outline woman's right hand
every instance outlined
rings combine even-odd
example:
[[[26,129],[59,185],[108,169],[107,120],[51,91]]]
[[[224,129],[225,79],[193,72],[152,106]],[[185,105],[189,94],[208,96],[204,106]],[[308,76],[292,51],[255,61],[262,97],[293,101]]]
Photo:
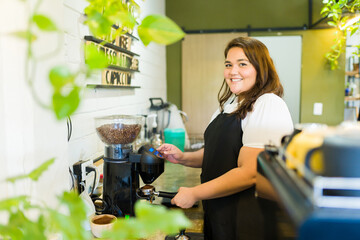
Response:
[[[175,146],[171,144],[164,144],[157,148],[157,149],[164,157],[167,160],[175,164],[179,164],[181,159],[183,158],[184,153],[179,149]]]

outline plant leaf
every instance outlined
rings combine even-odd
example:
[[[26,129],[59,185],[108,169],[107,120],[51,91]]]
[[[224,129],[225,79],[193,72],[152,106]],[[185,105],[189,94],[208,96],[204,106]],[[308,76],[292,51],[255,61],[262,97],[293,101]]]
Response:
[[[15,226],[19,229],[21,230],[21,235],[22,235],[20,239],[26,240],[37,239],[41,240],[45,240],[47,239],[45,235],[45,223],[44,219],[42,215],[39,216],[37,220],[32,220],[26,217],[22,211],[18,211],[16,212],[11,214],[9,220],[9,225]],[[16,237],[18,236],[13,236],[12,232],[10,236],[14,239],[18,238]]]
[[[35,181],[37,181],[40,176],[41,176],[43,172],[47,170],[50,165],[53,164],[54,160],[54,158],[50,159],[43,163],[38,167],[28,174],[24,174],[13,177],[7,178],[6,181],[14,183],[15,182],[18,180],[29,178]]]
[[[153,231],[153,228],[169,234],[178,232],[180,228],[181,229],[191,226],[191,222],[187,219],[182,211],[177,209],[173,210],[169,210],[162,206],[155,206],[150,204],[146,202],[142,202],[138,201],[135,207],[136,216],[138,220],[144,222],[145,227],[149,231]]]
[[[357,26],[355,29],[354,27],[351,31],[350,36],[354,35],[358,30]]]
[[[49,78],[52,85],[54,93],[53,92],[52,105],[53,109],[56,116],[59,120],[71,115],[77,108],[80,102],[80,92],[81,88],[75,84],[75,80],[76,76],[70,70],[67,66],[57,66],[52,68],[49,74]]]
[[[173,43],[183,38],[185,34],[180,27],[179,27],[170,19],[165,16],[157,15],[149,15],[143,19],[142,23],[138,28],[138,33],[140,38],[146,47],[151,41],[161,44],[168,45]]]
[[[52,103],[53,109],[58,120],[64,119],[65,118],[71,115],[76,110],[80,103],[80,88],[74,85],[69,94],[65,95],[64,95],[60,92],[54,92],[52,100]]]
[[[327,24],[331,26],[337,27],[337,26],[336,22],[332,21],[328,21]]]
[[[149,236],[150,236],[150,234],[145,228],[145,227],[142,222],[140,222],[135,218],[131,218],[127,219],[123,218],[118,218],[114,223],[113,228],[109,231],[105,231],[102,233],[102,237],[107,239],[114,240],[122,240],[139,239],[143,239]],[[126,231],[123,230],[126,229]]]
[[[60,91],[61,88],[70,83],[74,82],[75,76],[71,73],[70,69],[66,66],[55,66],[50,70],[49,77],[51,83],[55,91]]]
[[[37,38],[37,36],[33,34],[29,31],[16,31],[9,34],[12,35],[12,36],[26,40],[29,40],[31,42],[35,41]]]
[[[35,14],[32,19],[35,24],[36,24],[38,28],[44,31],[56,31],[57,29],[56,25],[55,24],[51,19],[44,15],[40,14]]]
[[[181,210],[169,210],[162,206],[158,206],[152,205],[146,202],[138,201],[135,205],[135,212],[136,218],[131,218],[127,219],[123,218],[118,218],[115,222],[112,231],[104,232],[103,237],[111,239],[135,239],[144,238],[153,235],[155,232],[160,231],[169,234],[177,233],[180,229],[184,229],[191,225],[190,219],[189,221]]]
[[[329,12],[330,9],[329,8],[325,6],[326,7],[323,7],[320,13],[322,15],[323,15]]]
[[[121,11],[116,15],[115,19],[118,20],[115,22],[120,22],[122,27],[125,27],[129,29],[133,29],[134,28],[136,24],[136,20],[132,15],[130,12],[126,11]]]
[[[84,224],[87,220],[86,213],[86,207],[84,203],[77,193],[73,192],[64,192],[59,198],[61,205],[66,207],[68,214],[64,214],[57,211],[53,209],[48,209],[49,215],[49,223],[52,227],[63,235],[63,239],[70,239],[68,240],[75,239],[79,240],[86,239],[90,239],[90,232],[84,229]]]
[[[26,174],[22,174],[24,175],[19,175],[14,177],[10,177],[5,180],[8,182],[9,182],[13,183],[19,180],[28,178],[28,175]]]
[[[95,37],[99,38],[103,38],[108,35],[109,35],[113,24],[114,23],[110,22],[108,18],[104,16],[96,10],[89,5],[85,10],[85,14],[87,15],[87,18],[84,22],[89,28],[91,32]]]
[[[56,158],[51,158],[43,163],[38,167],[29,173],[29,178],[35,181],[37,181],[42,174],[54,163],[55,159]]]
[[[89,69],[102,69],[107,67],[108,65],[108,59],[105,55],[104,52],[98,50],[98,49],[96,46],[89,44],[85,46],[85,62]]]
[[[0,211],[5,210],[9,211],[10,212],[13,207],[17,207],[23,203],[27,201],[28,197],[26,196],[16,196],[18,197],[8,198],[0,201]]]
[[[15,240],[19,240],[23,239],[23,233],[21,230],[21,229],[14,225],[6,224],[8,225],[0,225],[0,235],[2,238],[3,236],[5,240],[11,240],[11,239]]]

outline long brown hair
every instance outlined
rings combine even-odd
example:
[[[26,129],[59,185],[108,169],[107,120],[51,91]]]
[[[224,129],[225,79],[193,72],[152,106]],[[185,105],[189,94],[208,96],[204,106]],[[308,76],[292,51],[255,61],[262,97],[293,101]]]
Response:
[[[238,102],[242,101],[237,110],[232,113],[236,114],[242,119],[246,118],[247,113],[252,111],[254,103],[260,96],[266,93],[273,93],[281,97],[283,96],[283,88],[281,84],[273,62],[270,56],[267,48],[263,43],[256,39],[249,37],[239,37],[230,41],[225,49],[224,54],[226,59],[228,53],[231,48],[236,47],[242,48],[249,61],[254,67],[257,73],[255,84],[252,88],[239,94],[238,97]],[[221,111],[224,109],[224,104],[233,94],[227,84],[225,78],[224,80],[218,94],[218,99]]]

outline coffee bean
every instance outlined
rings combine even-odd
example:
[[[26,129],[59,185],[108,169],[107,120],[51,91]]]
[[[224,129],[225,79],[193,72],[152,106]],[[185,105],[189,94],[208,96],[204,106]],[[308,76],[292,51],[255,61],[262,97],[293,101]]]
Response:
[[[114,123],[112,124],[105,124],[97,128],[97,132],[101,140],[105,143],[110,145],[111,144],[127,144],[131,143],[135,140],[139,133],[141,129],[141,125],[139,124],[128,124],[118,123]]]

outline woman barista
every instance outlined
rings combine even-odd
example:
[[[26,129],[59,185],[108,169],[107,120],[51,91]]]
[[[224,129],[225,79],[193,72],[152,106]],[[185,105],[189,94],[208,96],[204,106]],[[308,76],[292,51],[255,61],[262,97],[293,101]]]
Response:
[[[227,240],[244,239],[263,239],[262,217],[255,194],[255,188],[257,172],[256,163],[258,154],[264,150],[264,145],[270,143],[279,145],[281,137],[292,132],[293,126],[290,114],[285,103],[281,98],[283,89],[266,46],[258,40],[248,37],[238,37],[229,42],[225,50],[225,57],[224,80],[218,96],[220,107],[214,114],[204,134],[205,147],[195,152],[182,152],[172,144],[163,144],[158,149],[168,161],[190,167],[202,168],[201,179],[201,184],[192,188],[180,187],[178,193],[170,202],[182,208],[190,208],[196,201],[203,200],[204,214],[204,229],[205,239]]]

